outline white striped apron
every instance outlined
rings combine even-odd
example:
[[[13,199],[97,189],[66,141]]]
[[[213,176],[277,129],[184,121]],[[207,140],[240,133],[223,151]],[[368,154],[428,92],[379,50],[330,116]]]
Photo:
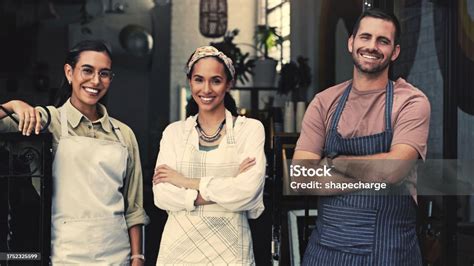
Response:
[[[216,204],[199,206],[193,211],[168,211],[169,216],[163,233],[158,257],[157,265],[255,265],[254,260],[251,233],[249,227],[246,212],[232,212]],[[200,178],[206,176],[231,178],[238,175],[239,165],[233,129],[233,118],[230,112],[226,110],[226,135],[217,148],[210,151],[200,151],[197,140],[198,136],[196,130],[193,126],[187,126],[183,141],[186,143],[182,158],[178,158],[177,171],[187,177],[194,178]]]

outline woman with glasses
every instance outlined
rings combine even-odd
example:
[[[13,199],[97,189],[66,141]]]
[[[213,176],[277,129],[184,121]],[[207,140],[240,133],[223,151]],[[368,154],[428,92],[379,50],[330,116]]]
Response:
[[[141,236],[141,226],[148,223],[148,218],[143,209],[142,174],[137,141],[132,131],[128,126],[109,116],[105,107],[100,101],[104,99],[113,78],[111,55],[110,49],[101,41],[82,41],[72,48],[68,53],[64,67],[65,79],[63,90],[56,107],[48,106],[51,116],[51,123],[48,129],[53,135],[53,177],[51,251],[51,260],[54,265],[68,264],[87,265],[91,264],[124,265],[144,265],[144,260]],[[19,130],[25,135],[29,135],[34,131],[37,135],[47,114],[40,109],[36,109],[21,101],[13,100],[0,106],[0,131],[10,131]],[[19,122],[18,126],[10,118],[4,118],[10,113],[15,113]]]
[[[264,140],[265,136],[263,125],[258,120],[238,116],[229,94],[235,79],[235,72],[231,59],[212,46],[205,46],[197,49],[191,56],[186,66],[186,72],[192,95],[190,104],[196,107],[187,109],[197,111],[184,121],[179,121],[171,124],[163,132],[153,180],[153,187],[155,206],[168,211],[168,217],[162,237],[158,256],[157,265],[255,265],[248,219],[257,219],[264,210],[263,199],[263,190],[265,170]]]

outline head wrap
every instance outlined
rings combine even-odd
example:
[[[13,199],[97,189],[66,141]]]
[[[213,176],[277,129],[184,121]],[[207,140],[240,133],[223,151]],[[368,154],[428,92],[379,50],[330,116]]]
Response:
[[[200,59],[206,57],[217,57],[221,59],[224,63],[225,66],[230,73],[233,80],[235,77],[235,68],[234,68],[232,60],[223,53],[214,47],[212,46],[203,46],[198,48],[197,48],[188,62],[185,70],[187,75],[189,75],[192,68],[195,63]]]

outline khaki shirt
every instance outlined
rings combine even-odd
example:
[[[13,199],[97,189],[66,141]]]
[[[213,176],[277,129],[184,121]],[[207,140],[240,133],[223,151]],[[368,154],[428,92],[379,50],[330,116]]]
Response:
[[[138,144],[132,130],[125,124],[114,119],[121,132],[128,150],[127,168],[124,183],[124,188],[123,192],[126,203],[125,219],[129,228],[138,224],[149,224],[149,219],[143,208],[143,179]],[[111,125],[107,111],[104,105],[98,104],[98,112],[102,117],[96,121],[91,121],[72,105],[69,99],[64,105],[59,108],[52,106],[47,107],[51,114],[51,123],[48,128],[53,136],[53,157],[61,136],[61,127],[59,110],[65,110],[67,114],[69,134],[72,136],[82,136],[100,139],[104,140],[120,142]],[[18,125],[8,117],[0,120],[0,132],[11,132],[18,131]],[[42,115],[43,124],[46,123],[46,113],[42,108],[38,108]]]

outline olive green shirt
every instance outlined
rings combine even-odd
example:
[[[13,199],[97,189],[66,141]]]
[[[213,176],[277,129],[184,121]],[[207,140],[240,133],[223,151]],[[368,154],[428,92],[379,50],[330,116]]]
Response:
[[[149,219],[143,208],[143,179],[138,144],[132,130],[127,125],[115,119],[114,122],[121,132],[128,150],[127,168],[124,183],[123,193],[126,203],[125,218],[129,228],[138,224],[149,224]],[[81,136],[95,138],[104,140],[120,142],[111,125],[107,111],[104,105],[98,104],[98,112],[102,117],[96,121],[91,121],[72,105],[69,99],[64,105],[59,108],[52,106],[47,107],[51,114],[51,123],[48,128],[53,136],[53,157],[55,153],[61,136],[61,127],[59,110],[67,112],[69,136]],[[0,119],[0,132],[11,132],[18,131],[18,125],[8,117],[3,118],[5,119]],[[41,112],[43,125],[46,123],[46,112],[41,108],[36,108]]]

